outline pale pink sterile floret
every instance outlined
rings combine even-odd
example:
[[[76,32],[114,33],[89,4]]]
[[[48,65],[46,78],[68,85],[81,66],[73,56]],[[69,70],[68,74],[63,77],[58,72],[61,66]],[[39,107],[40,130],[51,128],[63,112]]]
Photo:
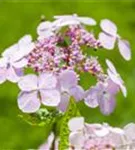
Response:
[[[101,19],[100,26],[103,32],[102,31],[99,35],[99,40],[104,48],[108,49],[109,50],[113,49],[115,45],[116,41],[117,42],[120,54],[121,54],[124,59],[128,61],[129,60],[131,59],[131,52],[129,42],[125,40],[121,39],[122,38],[118,35],[117,30],[117,28],[115,24],[111,21],[107,19],[103,19],[102,21]]]
[[[60,93],[57,89],[56,87],[57,85],[57,79],[53,74],[45,73],[47,74],[43,73],[38,76],[31,74],[32,75],[27,75],[21,78],[19,82],[18,83],[19,88],[22,90],[18,97],[18,105],[20,109],[24,112],[29,113],[35,112],[40,108],[41,102],[43,105],[50,106],[54,107],[58,105],[60,101]]]
[[[27,59],[24,57],[27,55],[33,50],[34,46],[32,39],[30,35],[25,35],[25,36],[21,38],[18,42],[18,43],[15,44],[6,49],[2,54],[2,58],[0,60],[0,83],[2,83],[7,80],[11,81],[12,82],[18,82],[22,73],[22,68],[26,67],[28,62]]]

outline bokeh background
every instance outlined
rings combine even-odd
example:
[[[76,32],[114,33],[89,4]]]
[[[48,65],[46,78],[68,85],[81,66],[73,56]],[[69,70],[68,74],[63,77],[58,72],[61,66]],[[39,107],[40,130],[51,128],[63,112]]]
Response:
[[[125,62],[119,53],[117,47],[112,51],[108,51],[104,50],[92,53],[94,55],[98,55],[100,62],[104,65],[104,60],[106,57],[111,59],[113,61],[124,80],[128,90],[128,95],[126,99],[122,96],[121,92],[117,97],[117,106],[114,112],[109,116],[104,116],[100,113],[99,109],[91,109],[87,107],[82,103],[78,105],[82,114],[86,117],[86,121],[91,122],[107,122],[114,126],[118,126],[122,127],[129,122],[135,122],[135,55],[134,57],[135,51],[135,2],[130,0],[124,1],[116,1],[112,0],[104,1],[100,0],[78,1],[40,1],[21,1],[20,2],[14,1],[0,1],[0,52],[15,42],[21,37],[26,34],[32,34],[35,39],[36,35],[36,27],[40,21],[41,15],[45,15],[47,19],[51,19],[55,15],[59,15],[76,13],[79,15],[90,16],[96,19],[99,24],[101,19],[108,18],[115,22],[117,24],[119,33],[122,37],[127,39],[130,41],[132,52],[132,60],[128,62]],[[17,95],[19,91],[16,85],[8,82],[0,85],[0,150],[11,149],[20,150],[32,148],[36,148],[45,140],[46,134],[46,130],[42,127],[32,127],[24,122],[17,117],[20,112],[17,105]],[[87,75],[81,75],[81,84],[86,88],[90,86],[94,81]]]

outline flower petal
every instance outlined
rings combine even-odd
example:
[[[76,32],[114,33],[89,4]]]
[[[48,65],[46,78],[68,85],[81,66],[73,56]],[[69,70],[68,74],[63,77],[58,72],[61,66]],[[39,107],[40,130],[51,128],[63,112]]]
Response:
[[[53,106],[51,107],[57,106],[58,106],[58,105],[60,102],[60,93],[56,90],[40,90],[41,97],[41,101],[44,105],[49,106]]]
[[[40,89],[52,89],[56,87],[57,83],[57,79],[53,74],[49,73],[43,73],[39,75],[39,79],[38,84],[40,85],[38,85]]]
[[[100,25],[101,29],[108,34],[109,34],[113,36],[117,36],[117,28],[115,24],[111,21],[107,19],[103,19],[102,21],[101,19]]]
[[[68,93],[62,93],[61,96],[61,100],[58,106],[58,110],[63,111],[61,112],[65,112],[67,108],[69,102],[70,96]]]
[[[20,80],[20,76],[18,76],[15,70],[11,65],[7,70],[7,80],[11,81],[12,82],[18,82]]]
[[[38,93],[35,91],[33,92],[22,92],[19,94],[18,101],[18,105],[21,110],[26,113],[32,113],[37,111],[40,107],[40,101],[38,97]]]
[[[16,68],[22,68],[26,66],[27,66],[28,62],[29,61],[25,58],[24,58],[19,61],[13,62],[12,65]]]
[[[78,81],[78,80],[77,76],[75,72],[70,70],[65,70],[67,71],[63,71],[60,75],[60,76],[59,80],[62,88],[62,91],[66,91],[69,92],[69,89],[72,87],[77,85]]]
[[[70,131],[75,132],[73,131],[83,130],[84,126],[84,118],[82,117],[75,117],[69,120],[71,121],[68,122],[68,126],[70,130]]]
[[[112,50],[114,48],[115,44],[116,38],[106,34],[102,32],[99,34],[99,41],[100,41],[102,46],[107,49],[110,50]]]
[[[84,91],[82,87],[77,85],[78,86],[75,86],[71,88],[70,87],[70,92],[71,96],[75,96],[73,97],[78,101],[82,100],[84,97]]]
[[[119,39],[118,42],[118,46],[120,53],[123,57],[125,60],[129,61],[131,58],[131,53],[130,46],[128,41]]]
[[[30,91],[38,89],[37,88],[37,76],[32,74],[28,75],[27,75],[23,77],[22,77],[18,83],[19,88],[23,91]]]
[[[134,123],[130,123],[128,124],[124,127],[124,131],[126,136],[130,141],[131,143],[132,139],[134,142],[135,138],[135,133],[134,135],[135,131],[135,124]]]
[[[110,71],[114,74],[118,74],[116,69],[112,62],[108,59],[106,59],[106,63]]]
[[[96,25],[96,21],[92,18],[86,17],[78,17],[77,19],[82,23],[86,25]]]
[[[96,108],[99,104],[98,103],[98,94],[99,90],[96,88],[90,88],[90,89],[86,91],[84,100],[86,101],[84,101],[86,105],[92,108]]]
[[[7,69],[5,68],[1,68],[0,66],[0,84],[1,84],[6,81],[6,79]]]
[[[104,94],[100,95],[98,100],[99,102],[100,111],[105,115],[108,115],[113,112],[115,108],[116,102],[114,97],[108,93],[104,93],[106,94],[102,93]]]

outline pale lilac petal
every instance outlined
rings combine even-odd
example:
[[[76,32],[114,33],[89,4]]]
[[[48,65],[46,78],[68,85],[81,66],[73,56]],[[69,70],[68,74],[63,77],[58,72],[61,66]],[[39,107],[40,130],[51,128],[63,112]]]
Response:
[[[78,17],[77,19],[82,23],[86,25],[96,25],[96,21],[92,18],[86,17]]]
[[[59,80],[62,88],[62,91],[66,91],[69,92],[69,89],[72,87],[77,85],[78,81],[78,79],[76,73],[74,71],[66,70],[67,71],[63,71],[60,75],[60,76]]]
[[[19,69],[15,69],[15,71],[17,75],[17,76],[21,77],[25,74],[24,73],[22,68],[17,68]]]
[[[41,97],[41,101],[44,105],[49,106],[53,106],[51,107],[58,106],[60,102],[60,95],[59,91],[55,90],[40,90]]]
[[[82,117],[75,117],[69,120],[71,121],[68,122],[68,126],[71,132],[72,131],[73,132],[79,130],[83,130],[84,126],[84,118]]]
[[[21,110],[26,113],[32,113],[37,111],[40,107],[40,101],[38,97],[38,93],[36,91],[34,92],[22,92],[19,94],[18,101],[18,105]]]
[[[3,57],[11,57],[18,49],[18,44],[15,44],[6,49],[5,50],[2,54]]]
[[[108,115],[114,111],[116,103],[115,98],[108,93],[104,93],[106,94],[102,93],[104,94],[100,95],[98,100],[99,102],[100,111],[105,115]]]
[[[106,59],[106,63],[110,71],[114,74],[118,74],[116,69],[112,62],[108,59]]]
[[[0,84],[1,84],[6,81],[6,79],[7,69],[5,68],[1,68],[0,66]]]
[[[20,76],[17,75],[15,70],[11,65],[7,70],[7,80],[8,80],[12,82],[18,82],[20,80]]]
[[[20,60],[12,63],[12,65],[16,68],[22,68],[26,66],[27,66],[28,62],[29,61],[25,58],[24,58]]]
[[[90,88],[90,89],[86,91],[84,100],[86,101],[84,101],[86,105],[92,108],[96,108],[99,104],[98,103],[98,96],[99,90],[96,88]]]
[[[115,44],[116,38],[106,34],[102,32],[100,33],[99,34],[99,41],[100,41],[102,46],[108,50],[112,50],[114,48]]]
[[[114,83],[111,79],[108,79],[107,84],[107,90],[110,94],[115,95],[117,94],[120,89],[121,88],[117,85],[119,84]]]
[[[21,77],[20,81],[18,83],[19,88],[23,91],[28,91],[37,90],[37,76],[32,74],[28,75],[27,75],[23,77]]]
[[[134,142],[135,138],[135,133],[134,135],[135,131],[135,123],[130,123],[128,124],[124,127],[124,131],[126,136],[128,139],[128,141],[129,139],[131,143],[132,139]]]
[[[118,41],[118,45],[120,53],[123,57],[125,60],[129,61],[131,58],[131,51],[130,46],[128,41],[119,39]]]
[[[127,97],[127,91],[126,87],[122,84],[120,84],[120,88],[124,97]]]
[[[59,110],[63,112],[65,112],[69,103],[70,95],[67,93],[62,93],[61,96],[61,100],[58,106],[58,110]]]
[[[41,146],[37,149],[40,150],[50,150],[54,139],[54,135],[55,134],[51,133],[48,138],[46,142],[44,144],[40,145]]]
[[[78,86],[75,86],[69,89],[71,90],[69,92],[71,96],[75,96],[73,97],[78,101],[82,100],[84,97],[84,93],[85,93],[83,88],[82,87],[77,85]]]
[[[55,88],[57,84],[57,80],[56,76],[50,73],[43,73],[39,75],[39,78],[38,85],[40,89],[51,89]]]
[[[101,29],[108,34],[109,34],[116,37],[117,35],[117,28],[115,24],[111,21],[107,19],[103,19],[102,21],[101,19],[100,25]]]

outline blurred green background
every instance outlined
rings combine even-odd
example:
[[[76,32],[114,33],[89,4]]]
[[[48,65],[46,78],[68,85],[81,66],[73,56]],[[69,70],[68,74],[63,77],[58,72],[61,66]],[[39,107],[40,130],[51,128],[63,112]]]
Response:
[[[94,18],[99,22],[102,18],[108,18],[115,22],[118,26],[119,34],[130,41],[132,52],[132,60],[128,62],[125,62],[119,53],[117,48],[113,51],[101,51],[93,53],[94,55],[98,55],[100,61],[104,66],[104,61],[105,57],[109,58],[113,61],[124,80],[128,90],[128,95],[126,99],[124,99],[121,93],[117,96],[117,106],[114,112],[109,116],[103,116],[99,111],[99,109],[91,109],[82,104],[78,104],[81,110],[81,114],[85,116],[87,121],[92,122],[108,122],[112,125],[123,126],[129,122],[135,122],[135,62],[134,52],[135,46],[135,1],[108,1],[101,1],[91,1],[68,1],[35,1],[23,2],[25,1],[18,2],[14,1],[12,2],[8,2],[0,1],[0,50],[1,53],[4,49],[12,44],[25,34],[31,33],[36,38],[36,28],[40,20],[41,15],[45,15],[47,19],[51,19],[55,15],[59,15],[76,13],[79,15],[90,16]],[[21,150],[31,148],[37,148],[45,139],[46,133],[44,128],[38,127],[32,127],[21,120],[17,116],[20,112],[17,105],[17,95],[19,91],[16,85],[6,82],[0,86],[0,150],[9,149]],[[91,80],[91,77],[86,76],[82,76],[82,80],[81,83],[86,87],[92,84],[93,80]]]

